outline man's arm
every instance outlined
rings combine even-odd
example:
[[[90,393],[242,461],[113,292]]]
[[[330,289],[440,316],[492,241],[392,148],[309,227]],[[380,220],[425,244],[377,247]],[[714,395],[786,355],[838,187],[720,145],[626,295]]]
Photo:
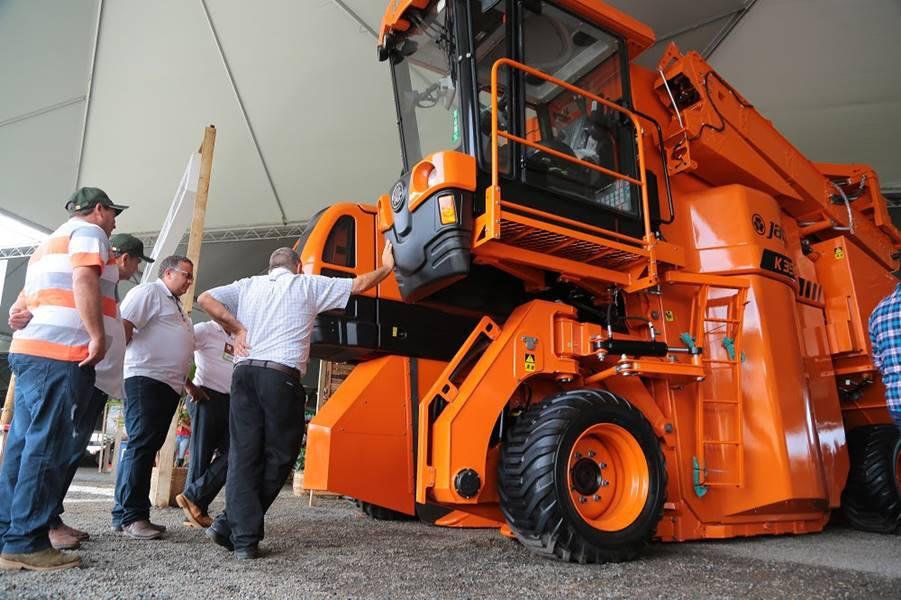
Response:
[[[382,256],[382,266],[370,272],[359,275],[353,279],[351,291],[352,294],[359,294],[373,287],[385,279],[392,271],[395,265],[395,262],[392,251],[392,245],[390,241],[386,241]]]
[[[24,329],[33,318],[33,314],[28,310],[24,292],[23,290],[18,296],[16,300],[10,308],[8,323],[10,327],[13,331]]]
[[[94,365],[102,360],[106,352],[105,333],[103,324],[102,305],[102,298],[100,290],[100,269],[94,266],[75,266],[73,270],[73,286],[75,305],[89,335],[88,356],[78,366]]]
[[[135,328],[136,328],[135,324],[127,319],[123,319],[122,321],[125,332],[126,345],[128,345],[132,340]]]
[[[240,356],[247,356],[250,347],[246,345],[246,328],[228,310],[224,304],[220,302],[208,291],[201,294],[198,298],[198,303],[209,316],[223,327],[226,331],[234,336],[235,340],[235,351]]]

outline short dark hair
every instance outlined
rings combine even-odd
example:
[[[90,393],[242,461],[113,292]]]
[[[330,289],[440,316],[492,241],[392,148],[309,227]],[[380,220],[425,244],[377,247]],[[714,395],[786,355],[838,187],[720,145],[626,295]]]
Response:
[[[288,247],[277,248],[271,255],[269,262],[269,271],[278,268],[285,268],[295,272],[300,262],[300,257],[294,250]]]
[[[184,262],[193,265],[193,263],[188,257],[177,255],[173,255],[163,258],[160,264],[159,271],[161,277],[168,270],[178,270],[179,265]]]

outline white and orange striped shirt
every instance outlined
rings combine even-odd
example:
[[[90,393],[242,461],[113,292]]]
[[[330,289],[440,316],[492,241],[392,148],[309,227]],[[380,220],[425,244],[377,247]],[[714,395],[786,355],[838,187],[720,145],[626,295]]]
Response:
[[[53,232],[31,257],[28,264],[23,293],[28,310],[34,315],[26,327],[14,333],[9,352],[78,363],[87,357],[90,338],[76,307],[73,286],[74,267],[95,266],[101,269],[100,287],[104,328],[108,332],[118,324],[115,291],[118,280],[118,268],[110,251],[108,235],[100,227],[74,216]],[[107,347],[110,343],[110,336],[107,332]]]

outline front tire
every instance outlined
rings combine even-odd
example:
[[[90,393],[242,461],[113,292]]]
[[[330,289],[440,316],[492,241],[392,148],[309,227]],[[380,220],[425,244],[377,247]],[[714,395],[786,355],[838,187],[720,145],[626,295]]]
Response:
[[[607,391],[584,389],[558,393],[526,411],[508,433],[501,454],[498,470],[498,485],[501,509],[517,539],[532,551],[547,557],[569,562],[588,563],[617,562],[635,559],[650,541],[663,512],[667,477],[664,458],[654,431],[641,413],[624,399]]]
[[[871,532],[887,534],[895,532],[901,525],[901,433],[896,425],[873,425],[858,428],[848,433],[848,446],[851,465],[847,484],[842,496],[842,508],[848,522],[855,528]]]

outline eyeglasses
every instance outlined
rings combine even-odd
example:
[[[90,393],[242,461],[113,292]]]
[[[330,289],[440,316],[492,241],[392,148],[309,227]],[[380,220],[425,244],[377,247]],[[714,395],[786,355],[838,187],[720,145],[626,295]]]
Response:
[[[194,278],[194,274],[177,268],[173,268],[170,270],[175,271],[184,274],[186,278],[191,282]]]

